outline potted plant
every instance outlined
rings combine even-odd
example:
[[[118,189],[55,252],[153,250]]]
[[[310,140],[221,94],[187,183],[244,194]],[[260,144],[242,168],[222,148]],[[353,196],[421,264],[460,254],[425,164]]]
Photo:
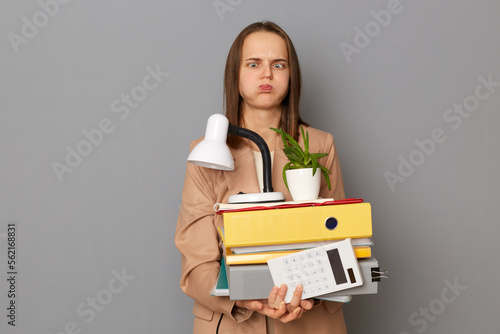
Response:
[[[329,177],[330,171],[319,163],[318,160],[328,155],[328,153],[313,153],[309,152],[309,135],[307,131],[305,133],[302,126],[300,127],[304,143],[304,148],[302,148],[295,139],[281,129],[270,128],[280,134],[284,146],[283,151],[289,161],[284,167],[282,172],[285,185],[292,195],[293,200],[297,201],[302,200],[314,200],[318,198],[321,180],[321,174],[324,176],[328,189],[331,189],[331,183]],[[322,173],[317,173],[319,168]]]

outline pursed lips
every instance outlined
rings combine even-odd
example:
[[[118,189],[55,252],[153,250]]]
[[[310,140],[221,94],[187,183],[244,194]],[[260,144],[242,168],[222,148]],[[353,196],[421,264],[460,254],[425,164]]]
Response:
[[[273,88],[273,86],[269,84],[263,84],[258,87],[263,91],[271,91]]]

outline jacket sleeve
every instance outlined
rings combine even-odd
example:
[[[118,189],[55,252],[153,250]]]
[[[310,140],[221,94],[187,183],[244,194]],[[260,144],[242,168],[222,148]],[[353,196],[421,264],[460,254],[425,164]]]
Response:
[[[217,201],[217,190],[219,186],[216,176],[221,172],[187,163],[181,206],[175,236],[175,243],[181,254],[182,265],[180,286],[184,293],[200,304],[215,312],[225,314],[237,322],[245,320],[251,315],[236,309],[234,305],[235,301],[231,301],[228,297],[218,297],[210,296],[210,291],[214,286],[218,277],[222,252],[221,241],[216,226],[216,215],[212,207]]]

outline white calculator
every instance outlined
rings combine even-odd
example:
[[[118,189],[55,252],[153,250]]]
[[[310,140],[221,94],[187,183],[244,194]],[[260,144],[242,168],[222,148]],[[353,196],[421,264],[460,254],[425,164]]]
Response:
[[[284,283],[288,287],[285,299],[286,304],[291,301],[295,289],[298,284],[303,284],[302,299],[305,299],[362,285],[363,282],[357,259],[352,246],[350,238],[340,241],[334,242],[330,244],[309,249],[284,256],[268,260],[268,265],[275,285],[280,286]]]

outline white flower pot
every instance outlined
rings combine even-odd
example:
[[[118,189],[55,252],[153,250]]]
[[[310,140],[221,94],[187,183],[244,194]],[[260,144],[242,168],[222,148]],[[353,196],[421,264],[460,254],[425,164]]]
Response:
[[[322,172],[318,167],[314,176],[312,174],[313,168],[305,168],[303,169],[294,169],[286,170],[286,176],[289,190],[294,201],[301,201],[314,200],[318,199],[320,189],[321,179]]]

